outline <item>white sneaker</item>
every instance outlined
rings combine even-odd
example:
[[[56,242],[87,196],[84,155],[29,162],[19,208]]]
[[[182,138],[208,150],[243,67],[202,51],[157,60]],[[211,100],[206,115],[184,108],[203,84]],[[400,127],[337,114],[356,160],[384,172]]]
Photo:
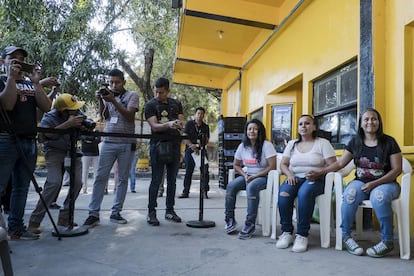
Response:
[[[297,234],[292,248],[292,251],[298,253],[304,252],[307,250],[308,242],[308,238]]]
[[[293,241],[293,235],[291,233],[287,232],[283,232],[282,235],[280,235],[276,244],[276,248],[283,249],[285,249],[289,247],[289,246]]]

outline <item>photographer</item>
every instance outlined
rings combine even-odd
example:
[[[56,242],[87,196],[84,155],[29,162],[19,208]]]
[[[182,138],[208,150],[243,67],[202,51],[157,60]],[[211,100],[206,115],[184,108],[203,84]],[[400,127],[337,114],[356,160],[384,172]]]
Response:
[[[46,167],[48,172],[46,181],[42,193],[43,199],[48,207],[55,199],[60,190],[63,176],[63,168],[65,164],[65,158],[70,157],[71,144],[70,133],[42,133],[40,140],[43,144],[43,150],[45,155]],[[55,98],[53,108],[50,112],[45,113],[41,121],[41,127],[46,128],[58,129],[85,128],[85,116],[80,114],[79,109],[83,107],[84,101],[77,101],[73,95],[64,93]],[[29,231],[37,234],[41,233],[40,224],[45,215],[46,211],[43,203],[39,200],[29,219]],[[70,226],[69,215],[69,194],[68,194],[59,213],[58,225],[64,227]],[[75,199],[76,199],[82,186],[81,173],[82,173],[81,160],[80,156],[76,158],[75,170],[74,189]]]
[[[36,107],[45,112],[50,110],[51,103],[43,89],[40,83],[41,73],[39,68],[34,68],[29,72],[22,71],[21,61],[22,63],[28,55],[27,51],[21,48],[14,46],[8,46],[1,53],[0,64],[5,68],[6,76],[1,76],[0,81],[0,112],[1,110],[0,123],[1,127],[0,132],[0,161],[2,165],[0,167],[0,193],[2,193],[7,186],[10,176],[12,179],[12,187],[10,207],[10,212],[8,218],[8,232],[10,239],[15,240],[23,239],[28,240],[38,239],[40,237],[32,233],[25,228],[23,221],[24,212],[29,188],[30,180],[35,168],[37,155],[36,144],[35,140],[36,134]],[[17,126],[17,128],[10,131],[2,126],[10,127]],[[20,147],[24,156],[23,156],[18,147]]]
[[[154,136],[150,142],[150,156],[152,172],[152,177],[149,189],[149,197],[147,223],[153,226],[159,226],[160,223],[156,216],[157,196],[160,184],[162,183],[164,174],[166,167],[167,175],[167,185],[166,206],[165,219],[171,221],[179,223],[183,220],[174,211],[176,187],[176,180],[180,164],[180,159],[181,141],[178,137],[183,128],[183,122],[184,118],[182,106],[180,102],[172,98],[168,97],[170,91],[169,84],[169,80],[161,77],[156,80],[154,87],[156,96],[145,104],[145,115],[148,122],[151,127],[151,132]]]
[[[136,147],[136,138],[118,137],[104,136],[99,158],[99,162],[97,174],[94,182],[91,200],[89,207],[89,217],[84,221],[84,226],[89,227],[93,227],[99,223],[99,213],[102,202],[104,196],[105,188],[112,166],[116,160],[118,164],[118,178],[115,197],[110,218],[111,222],[122,224],[126,224],[128,222],[120,215],[126,195],[131,161]],[[135,134],[135,113],[137,112],[139,101],[137,93],[133,91],[126,91],[124,87],[125,81],[123,72],[117,69],[113,69],[108,73],[109,77],[109,88],[104,88],[98,91],[97,96],[99,100],[100,113],[106,122],[104,132],[111,133],[118,133]]]

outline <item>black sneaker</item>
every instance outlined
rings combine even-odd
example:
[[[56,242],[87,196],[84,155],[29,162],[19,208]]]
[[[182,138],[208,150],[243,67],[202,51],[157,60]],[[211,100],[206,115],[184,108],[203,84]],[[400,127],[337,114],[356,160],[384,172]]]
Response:
[[[180,217],[176,214],[174,210],[168,210],[167,212],[166,210],[165,219],[171,221],[178,223],[181,223],[182,221]]]
[[[255,232],[255,225],[253,224],[249,225],[245,225],[242,230],[239,234],[239,239],[243,239],[243,240],[251,238]]]
[[[85,220],[84,225],[85,226],[89,228],[91,228],[99,224],[100,221],[98,217],[92,216],[87,216],[89,217]]]
[[[147,223],[153,226],[159,226],[160,224],[160,223],[157,218],[156,216],[156,212],[154,209],[153,211],[149,211],[148,215],[147,216]]]
[[[237,228],[237,223],[234,218],[226,218],[225,220],[226,226],[225,224],[225,229],[227,234],[231,234],[235,232]]]
[[[112,214],[110,217],[110,221],[115,223],[122,224],[127,224],[127,220],[125,219],[118,213],[119,214]]]
[[[366,254],[371,257],[378,258],[386,256],[389,253],[394,249],[394,246],[392,241],[389,242],[385,241],[380,241],[379,243],[374,246],[369,248],[366,250]]]

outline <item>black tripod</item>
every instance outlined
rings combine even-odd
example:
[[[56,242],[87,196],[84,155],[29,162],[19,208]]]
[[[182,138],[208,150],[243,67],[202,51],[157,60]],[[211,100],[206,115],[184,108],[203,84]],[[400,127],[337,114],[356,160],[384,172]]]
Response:
[[[205,147],[206,143],[206,137],[204,133],[202,133],[201,136],[200,143],[201,151],[200,156],[201,160],[200,173],[200,185],[199,208],[199,219],[197,220],[188,221],[186,224],[188,227],[199,228],[206,228],[215,227],[215,222],[213,221],[209,221],[203,220],[204,198],[205,190],[207,183],[206,183],[208,171],[206,169],[205,159],[206,157],[206,151]]]
[[[38,194],[41,201],[47,213],[56,232],[59,239],[60,241],[60,235],[55,222],[45,201],[41,193],[42,189],[38,184],[34,175],[31,169],[30,170],[30,165],[26,157],[22,147],[21,142],[19,135],[17,135],[13,128],[13,126],[9,116],[6,111],[1,108],[0,109],[1,117],[6,124],[6,128],[11,136],[15,138],[17,150],[23,161],[26,172],[30,175],[31,181],[33,183],[35,190]]]
[[[59,226],[60,231],[55,230],[55,231],[51,233],[55,236],[64,237],[73,237],[83,235],[88,233],[88,228],[83,226],[74,226],[74,217],[75,193],[75,176],[76,160],[77,156],[76,151],[76,144],[79,138],[80,130],[77,128],[71,128],[70,131],[71,144],[70,157],[70,164],[69,173],[70,177],[69,192],[68,190],[69,196],[69,226],[66,228]]]

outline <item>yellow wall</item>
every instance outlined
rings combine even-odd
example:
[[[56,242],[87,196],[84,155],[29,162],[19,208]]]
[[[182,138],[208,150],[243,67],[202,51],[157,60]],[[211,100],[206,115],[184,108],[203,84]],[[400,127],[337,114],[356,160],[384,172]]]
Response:
[[[358,53],[359,21],[359,0],[322,1],[313,1],[304,8],[299,7],[298,11],[279,29],[264,49],[242,72],[242,88],[243,100],[241,114],[246,114],[265,104],[265,96],[288,83],[299,75],[303,75],[303,109],[302,113],[311,113],[310,103],[311,97],[308,87],[311,81],[349,60],[356,57]],[[343,18],[348,18],[344,23]]]
[[[293,134],[296,135],[296,120],[301,113],[312,113],[312,81],[328,73],[334,69],[358,57],[359,53],[359,30],[360,0],[309,0],[302,3],[297,9],[274,33],[272,37],[255,57],[243,55],[244,65],[241,71],[242,78],[241,103],[237,97],[238,89],[224,94],[226,106],[222,108],[224,116],[235,116],[235,105],[240,103],[240,117],[248,114],[264,106],[264,120],[269,136],[271,123],[271,105],[285,103],[294,103],[293,126]],[[375,99],[374,104],[383,116],[385,132],[396,138],[403,151],[405,157],[412,162],[414,161],[414,122],[413,118],[414,94],[414,0],[374,0],[373,5],[373,64]],[[411,191],[411,210],[414,211],[414,189]],[[411,219],[411,232],[414,233],[414,219]],[[229,79],[223,86],[223,90],[231,84]]]

